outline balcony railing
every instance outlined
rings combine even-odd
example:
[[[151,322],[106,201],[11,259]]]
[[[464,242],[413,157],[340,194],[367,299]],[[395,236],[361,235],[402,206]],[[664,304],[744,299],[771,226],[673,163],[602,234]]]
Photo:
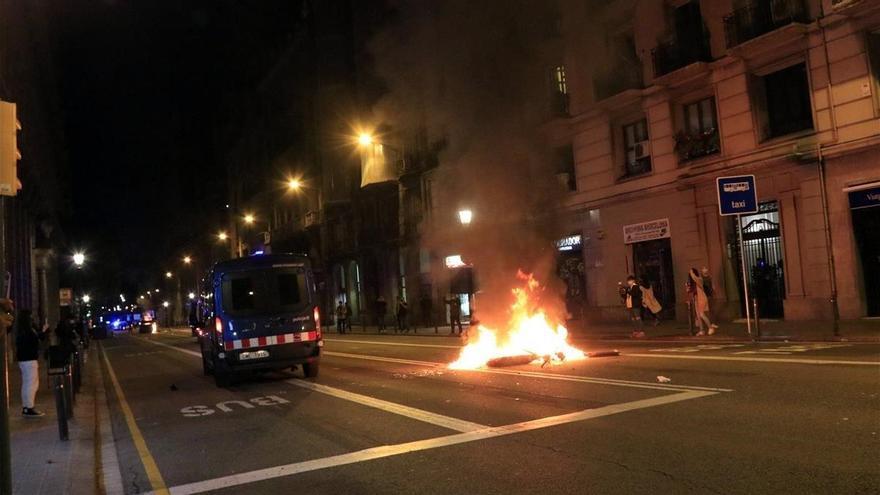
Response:
[[[809,14],[803,0],[754,0],[751,4],[735,10],[724,18],[726,40],[728,48],[736,46],[787,25],[794,23],[809,23]]]
[[[631,67],[619,67],[613,70],[607,72],[597,73],[593,78],[593,82],[594,94],[596,101],[600,101],[630,89],[641,89],[643,85],[642,75],[639,66]]]
[[[652,55],[655,77],[659,77],[681,68],[697,62],[706,62],[711,61],[711,54],[709,48],[708,41],[705,36],[691,36],[695,39],[679,39],[669,42],[663,43],[659,43],[657,47],[652,50]]]
[[[679,132],[674,136],[675,144],[675,150],[678,155],[681,162],[689,161],[720,152],[719,135],[717,129],[713,128],[699,132]]]

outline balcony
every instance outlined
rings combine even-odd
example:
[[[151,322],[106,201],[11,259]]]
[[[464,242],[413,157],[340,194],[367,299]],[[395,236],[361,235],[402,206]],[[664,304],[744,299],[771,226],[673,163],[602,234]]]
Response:
[[[635,90],[643,88],[643,84],[641,72],[639,66],[622,66],[605,72],[594,74],[593,79],[594,94],[596,102],[604,100],[628,90]]]
[[[714,128],[700,132],[693,132],[689,133],[682,131],[678,133],[674,136],[675,144],[674,148],[679,158],[680,162],[685,162],[690,161],[720,152],[720,146],[718,130]]]
[[[724,18],[726,40],[728,48],[732,48],[758,37],[794,23],[806,24],[810,21],[808,12],[803,0],[757,0],[752,3],[739,9],[735,10]]]
[[[705,36],[699,36],[694,39],[680,39],[660,44],[652,50],[652,57],[655,77],[658,78],[677,70],[698,62],[707,62],[711,61],[711,55],[708,44],[708,41]]]

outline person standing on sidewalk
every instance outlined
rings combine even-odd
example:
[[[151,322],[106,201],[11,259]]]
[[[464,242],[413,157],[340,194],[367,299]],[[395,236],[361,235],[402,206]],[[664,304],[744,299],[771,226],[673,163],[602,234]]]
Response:
[[[385,321],[387,310],[387,302],[381,294],[376,301],[376,310],[378,329],[380,333],[384,332],[386,328]]]
[[[342,301],[340,300],[337,305],[335,312],[336,320],[337,334],[344,334],[346,327],[346,308]]]
[[[346,317],[345,322],[348,331],[351,332],[352,329],[353,311],[352,307],[349,301],[345,301],[345,313]]]
[[[632,334],[632,338],[642,338],[646,336],[643,330],[642,310],[643,302],[642,291],[634,276],[631,275],[627,277],[627,284],[625,290],[625,302],[630,318],[633,323],[634,327]]]
[[[463,331],[461,320],[461,303],[457,295],[453,295],[446,301],[449,306],[450,320],[450,335],[454,335],[456,323],[458,326],[458,335],[460,336]]]
[[[39,384],[39,358],[40,342],[45,339],[49,325],[45,322],[42,327],[38,327],[32,320],[32,312],[28,310],[21,310],[19,316],[16,327],[16,357],[21,371],[22,381],[21,386],[22,416],[26,418],[36,418],[44,416],[44,413],[40,412],[34,408],[34,403]]]
[[[718,327],[718,326],[712,323],[709,317],[709,300],[706,294],[704,286],[704,281],[696,268],[692,268],[689,274],[694,293],[694,308],[697,329],[698,329],[696,336],[713,335]],[[702,329],[705,323],[706,330]]]
[[[408,316],[408,305],[406,301],[402,297],[398,296],[397,301],[397,324],[398,322],[397,330],[402,333],[410,331],[409,330],[407,318]]]

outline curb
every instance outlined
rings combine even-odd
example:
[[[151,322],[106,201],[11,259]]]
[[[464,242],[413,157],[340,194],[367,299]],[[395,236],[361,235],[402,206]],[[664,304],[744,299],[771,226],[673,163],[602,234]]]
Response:
[[[100,494],[107,494],[111,495],[124,494],[121,472],[112,431],[108,399],[106,392],[102,368],[97,368],[97,379],[95,383],[96,392],[95,403],[96,413],[95,436],[95,468],[96,492]],[[103,345],[98,344],[99,353],[103,353]],[[101,361],[96,364],[101,367]]]

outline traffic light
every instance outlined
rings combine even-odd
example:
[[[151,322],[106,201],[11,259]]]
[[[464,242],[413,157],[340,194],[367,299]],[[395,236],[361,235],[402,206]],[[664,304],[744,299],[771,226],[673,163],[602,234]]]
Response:
[[[0,100],[0,195],[15,196],[20,186],[17,176],[17,163],[21,158],[17,144],[17,134],[21,127],[16,115],[16,104]]]

